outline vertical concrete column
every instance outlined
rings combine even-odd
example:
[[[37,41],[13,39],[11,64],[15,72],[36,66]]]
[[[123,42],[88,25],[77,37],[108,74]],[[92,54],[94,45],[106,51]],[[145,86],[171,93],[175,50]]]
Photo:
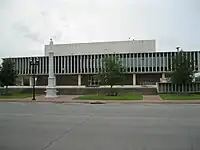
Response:
[[[21,86],[24,86],[24,79],[22,75],[21,80]]]
[[[35,86],[39,85],[37,83],[37,79],[39,78],[35,77]]]
[[[137,85],[136,84],[136,74],[133,74],[133,86]]]
[[[29,86],[33,86],[33,77],[31,75],[29,78]]]
[[[54,86],[56,86],[56,75],[54,75]]]
[[[82,75],[78,74],[78,86],[81,86],[81,76]]]
[[[165,77],[165,73],[162,73],[162,79],[166,78]]]

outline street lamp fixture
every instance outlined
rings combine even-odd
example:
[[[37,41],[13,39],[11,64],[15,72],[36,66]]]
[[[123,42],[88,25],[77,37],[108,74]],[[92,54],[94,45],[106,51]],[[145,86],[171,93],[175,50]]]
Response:
[[[32,67],[32,75],[33,81],[32,94],[32,100],[36,100],[35,95],[35,79],[36,69],[39,64],[39,62],[38,58],[35,60],[36,59],[32,60],[34,59],[30,59],[30,64]]]

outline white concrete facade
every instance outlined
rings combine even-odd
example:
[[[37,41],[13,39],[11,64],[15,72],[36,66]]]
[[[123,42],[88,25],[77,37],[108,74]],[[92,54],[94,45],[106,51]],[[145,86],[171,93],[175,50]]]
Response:
[[[52,91],[51,87],[56,88],[61,82],[63,86],[63,81],[72,81],[76,84],[72,84],[78,87],[87,86],[93,83],[96,85],[95,81],[90,82],[92,75],[98,74],[101,69],[103,68],[102,61],[105,56],[110,53],[111,56],[118,57],[121,61],[126,73],[128,80],[130,80],[125,83],[132,86],[134,86],[141,84],[150,84],[155,81],[150,80],[147,76],[143,76],[149,73],[152,79],[158,78],[158,80],[165,81],[165,74],[166,74],[172,71],[171,62],[172,64],[172,58],[177,55],[177,52],[156,52],[156,44],[155,40],[136,40],[134,41],[125,41],[103,42],[89,43],[67,44],[54,44],[45,46],[45,56],[35,57],[30,57],[12,58],[19,76],[30,76],[29,85],[32,86],[33,82],[31,77],[32,73],[30,63],[29,63],[31,58],[34,61],[38,59],[39,61],[39,65],[36,69],[37,76],[43,76],[44,78],[39,78],[40,83],[44,85],[42,81],[46,81],[45,76],[49,75],[48,82],[48,89]],[[187,51],[189,58],[193,60],[196,67],[194,70],[200,72],[200,51]],[[76,76],[76,79],[72,78],[67,78],[71,76]],[[25,85],[22,80],[20,85]],[[84,76],[88,76],[88,79],[84,78]],[[161,76],[152,76],[158,74]],[[56,83],[56,76],[57,78],[57,86]],[[52,55],[48,56],[52,53],[54,54]],[[65,79],[62,77],[65,76]]]
[[[103,42],[83,43],[63,44],[54,44],[53,47],[54,56],[72,55],[87,55],[96,54],[115,53],[136,53],[155,52],[156,50],[156,41],[154,40],[130,40],[128,41],[119,41]],[[49,45],[45,45],[45,56],[48,56],[49,52]]]
[[[118,56],[122,62],[125,69],[126,73],[166,73],[172,71],[171,65],[173,56],[176,56],[177,52],[148,52],[146,53],[116,53],[111,55],[116,56]],[[55,72],[54,72],[56,75],[61,74],[94,74],[99,72],[99,71],[102,67],[102,59],[106,54],[92,54],[88,55],[70,55],[58,56],[54,56],[55,66],[54,65]],[[36,68],[36,74],[41,75],[48,75],[48,57],[46,56],[42,56],[38,57],[28,57],[12,58],[13,62],[15,63],[15,65],[18,75],[32,75],[30,63],[29,64],[31,58],[34,62],[37,58],[39,61],[39,67]],[[185,51],[189,54],[189,58],[194,61],[195,70],[195,71],[200,72],[200,51]]]

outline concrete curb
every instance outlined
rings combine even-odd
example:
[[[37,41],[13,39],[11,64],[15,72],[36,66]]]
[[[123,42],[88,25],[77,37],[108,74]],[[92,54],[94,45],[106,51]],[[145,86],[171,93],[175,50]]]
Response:
[[[134,100],[123,101],[117,100],[119,101],[111,100],[106,101],[100,100],[93,101],[89,100],[58,100],[40,100],[32,101],[34,100],[14,99],[0,99],[0,102],[16,102],[33,103],[67,103],[65,104],[69,103],[73,104],[77,103],[82,104],[200,104],[200,100],[192,101],[194,100],[180,100],[169,100],[153,101],[137,100],[138,101]]]

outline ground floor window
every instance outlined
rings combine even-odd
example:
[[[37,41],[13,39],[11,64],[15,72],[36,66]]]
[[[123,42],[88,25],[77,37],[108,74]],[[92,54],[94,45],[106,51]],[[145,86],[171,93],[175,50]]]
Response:
[[[98,86],[99,84],[99,83],[95,77],[96,76],[91,75],[90,77],[89,75],[88,81],[88,85],[91,86]]]

